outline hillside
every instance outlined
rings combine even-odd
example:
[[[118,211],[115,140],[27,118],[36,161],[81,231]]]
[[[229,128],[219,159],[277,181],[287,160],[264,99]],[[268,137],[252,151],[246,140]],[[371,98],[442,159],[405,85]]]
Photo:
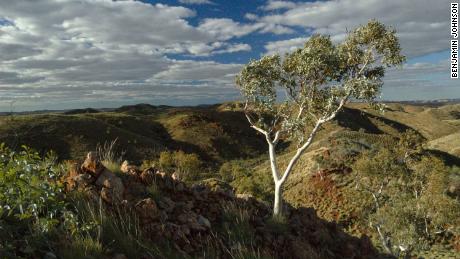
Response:
[[[201,108],[175,108],[162,106],[158,107],[147,105],[124,106],[109,112],[98,112],[94,110],[77,110],[60,113],[4,116],[0,117],[0,142],[4,142],[12,147],[17,147],[25,143],[31,147],[40,151],[55,150],[60,159],[75,159],[84,155],[87,150],[94,150],[98,144],[103,144],[117,139],[118,146],[123,147],[118,153],[127,153],[125,158],[136,162],[140,162],[145,159],[153,159],[162,150],[180,150],[197,153],[205,160],[212,164],[220,163],[224,160],[249,157],[260,154],[263,150],[261,146],[262,142],[250,128],[246,127],[246,122],[241,112],[221,111],[217,107]]]
[[[428,146],[431,148],[453,154],[459,156],[458,149],[460,145],[460,138],[456,137],[456,136],[460,130],[460,104],[449,104],[437,107],[396,104],[389,104],[384,116],[385,118],[396,121],[416,130],[424,136],[429,141]],[[354,105],[358,108],[363,108],[363,105]],[[371,114],[376,114],[372,110]]]
[[[240,158],[255,157],[265,151],[264,142],[248,125],[239,107],[229,103],[229,104],[204,107],[191,107],[179,108],[164,106],[138,105],[126,106],[110,111],[100,111],[93,109],[74,110],[58,113],[7,115],[0,117],[0,141],[5,142],[11,146],[17,146],[25,143],[39,150],[55,150],[62,159],[78,158],[88,150],[94,149],[99,144],[117,139],[121,147],[131,143],[138,144],[135,150],[125,150],[129,160],[139,161],[155,154],[164,149],[181,149],[199,153],[206,159],[216,162]],[[457,155],[460,139],[455,136],[460,130],[460,104],[451,104],[438,107],[390,103],[384,114],[379,114],[361,104],[351,104],[349,108],[338,117],[339,128],[329,129],[329,131],[345,128],[356,131],[362,128],[365,132],[379,134],[396,134],[410,128],[420,132],[428,141],[431,148]]]
[[[97,145],[116,141],[108,161],[101,161],[124,181],[124,186],[131,185],[130,176],[124,175],[120,168],[121,162],[126,158],[134,168],[153,168],[161,173],[155,177],[174,174],[176,178],[186,181],[186,193],[162,189],[161,193],[168,195],[169,199],[180,204],[194,192],[192,185],[201,186],[211,184],[210,190],[221,190],[221,185],[234,190],[236,195],[245,199],[254,196],[253,203],[230,197],[213,196],[206,208],[196,207],[193,211],[209,219],[212,226],[221,224],[224,214],[206,214],[225,210],[227,205],[219,203],[219,199],[247,206],[250,222],[249,230],[252,240],[244,246],[245,252],[259,254],[254,258],[263,258],[263,251],[254,251],[251,242],[255,242],[269,254],[283,257],[285,252],[281,247],[288,246],[300,253],[310,253],[318,258],[353,258],[340,254],[350,250],[342,247],[337,250],[320,250],[327,244],[338,237],[361,247],[354,258],[363,258],[359,253],[375,253],[374,249],[382,251],[378,238],[366,222],[372,203],[367,193],[359,189],[362,179],[371,179],[379,174],[362,177],[359,171],[367,166],[380,173],[379,168],[374,166],[390,165],[396,171],[417,173],[424,170],[427,184],[434,183],[434,188],[441,188],[443,196],[452,197],[442,206],[446,207],[460,197],[460,160],[459,155],[460,105],[428,106],[391,103],[383,115],[360,104],[350,104],[333,122],[326,125],[319,133],[315,142],[301,157],[286,185],[283,195],[292,214],[288,220],[289,231],[282,241],[276,241],[273,236],[281,234],[277,232],[260,234],[261,223],[265,229],[269,224],[261,215],[270,215],[268,204],[272,202],[273,188],[264,139],[249,127],[240,107],[237,102],[203,107],[177,107],[142,105],[127,106],[109,111],[103,110],[86,109],[46,114],[26,114],[0,117],[0,140],[15,150],[20,150],[20,145],[25,144],[43,153],[53,149],[65,167],[79,160],[90,150],[95,150]],[[427,257],[440,256],[451,258],[460,245],[458,236],[441,235],[428,240],[429,248],[420,248],[416,253]],[[414,159],[406,164],[402,163],[398,157],[404,136],[411,129],[415,138],[420,139],[422,148],[414,148]],[[185,251],[189,255],[203,250],[203,240],[191,240],[187,237],[174,246],[173,251]],[[295,144],[286,140],[279,151],[278,164],[284,169],[295,149]],[[218,239],[226,245],[216,250],[221,253],[233,246],[229,237],[222,236]],[[145,188],[136,183],[131,188],[144,190],[133,195],[140,203],[145,198]],[[166,211],[171,220],[168,224],[173,230],[178,223],[175,212]],[[296,225],[301,217],[308,217],[315,225]],[[148,191],[157,200],[160,187],[149,187]],[[104,196],[99,187],[90,187],[92,195]],[[295,239],[291,234],[299,235],[298,231],[306,231],[302,240]],[[377,164],[380,155],[392,162]],[[275,225],[275,231],[286,231],[286,226]],[[182,243],[194,242],[194,250]],[[365,244],[369,237],[372,241],[372,247]],[[222,230],[213,229],[204,236]],[[446,174],[443,179],[437,179],[436,175]],[[155,200],[163,211],[162,202]],[[141,171],[134,171],[136,175],[142,175]],[[303,246],[307,251],[297,250]],[[457,224],[455,220],[448,224]],[[428,176],[432,170],[435,174]]]
[[[358,165],[357,160],[365,160],[372,164],[372,160],[366,156],[385,151],[396,152],[400,145],[400,138],[405,131],[410,129],[421,135],[424,140],[423,150],[405,170],[420,170],[413,168],[428,167],[422,162],[439,159],[446,165],[453,165],[453,167],[438,168],[433,171],[434,175],[445,173],[437,170],[447,170],[445,192],[458,202],[460,186],[460,162],[458,150],[460,143],[457,112],[460,108],[458,105],[443,106],[435,108],[431,107],[391,104],[383,116],[358,104],[353,104],[340,115],[335,122],[325,128],[314,145],[302,155],[287,182],[284,197],[293,207],[313,207],[321,218],[336,222],[353,235],[373,235],[370,227],[363,227],[362,217],[369,206],[373,206],[372,201],[366,200],[371,197],[367,190],[360,188],[363,180],[368,181],[369,177],[378,177],[373,175],[362,177],[357,169]],[[273,191],[271,183],[270,166],[268,162],[263,162],[256,167],[254,172],[247,181],[253,181],[261,184],[251,189],[258,190],[260,197],[269,197]],[[442,258],[455,258],[452,246],[458,246],[458,241],[447,248],[438,248],[437,252],[430,253],[418,252],[430,259],[435,256]],[[295,151],[280,154],[277,162],[280,167],[284,169]],[[382,162],[398,168],[397,159],[393,162],[387,161]],[[460,218],[451,223],[458,226]],[[374,242],[378,245],[378,237],[374,236]],[[360,154],[366,154],[363,158]]]

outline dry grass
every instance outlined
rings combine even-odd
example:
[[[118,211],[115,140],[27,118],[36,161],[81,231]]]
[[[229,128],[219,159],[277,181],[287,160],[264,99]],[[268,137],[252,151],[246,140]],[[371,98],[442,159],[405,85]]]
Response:
[[[427,145],[428,148],[433,149],[440,150],[460,157],[460,132],[458,132],[439,138],[438,138],[428,142]]]

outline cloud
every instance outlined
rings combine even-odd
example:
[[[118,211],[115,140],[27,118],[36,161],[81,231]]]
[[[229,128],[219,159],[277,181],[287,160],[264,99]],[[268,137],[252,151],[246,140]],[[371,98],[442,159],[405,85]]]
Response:
[[[245,44],[240,43],[236,44],[229,44],[225,49],[213,51],[212,54],[216,54],[231,53],[247,51],[251,51],[251,47],[249,44]]]
[[[219,42],[215,42],[211,44],[206,44],[200,43],[187,47],[185,51],[183,50],[178,52],[188,52],[190,55],[204,57],[210,56],[218,54],[229,53],[241,52],[246,51],[251,51],[251,47],[249,44],[235,43]]]
[[[227,39],[238,37],[256,30],[252,25],[241,24],[229,19],[223,21],[205,21],[202,25],[212,29],[208,30],[189,24],[188,19],[197,15],[194,11],[185,7],[170,6],[163,4],[149,4],[138,1],[124,1],[86,0],[78,1],[62,0],[14,1],[0,0],[0,77],[0,109],[9,109],[9,102],[16,101],[24,108],[34,105],[55,103],[65,107],[85,103],[98,105],[102,102],[111,107],[111,101],[121,103],[125,100],[146,100],[159,100],[177,93],[176,101],[180,96],[205,101],[210,95],[219,98],[222,88],[230,88],[234,93],[232,76],[241,65],[194,61],[194,57],[207,57],[227,53],[250,51],[252,47],[247,43],[227,42]],[[188,60],[177,60],[167,57],[172,54],[179,55]],[[240,32],[227,35],[226,25]],[[197,87],[206,88],[203,92],[192,93]]]
[[[241,64],[221,64],[211,61],[202,62],[188,61],[176,61],[167,70],[157,74],[153,76],[151,80],[162,80],[178,82],[187,80],[198,81],[225,81],[229,84],[233,85],[233,77],[238,73],[242,66]]]
[[[286,53],[291,52],[296,49],[302,46],[308,39],[308,37],[296,37],[298,38],[294,38],[287,40],[276,41],[268,42],[265,46],[265,48],[267,52],[266,54],[274,54],[278,53],[282,55]]]
[[[455,98],[460,96],[460,89],[456,80],[450,79],[450,71],[449,60],[442,60],[435,63],[424,63],[406,64],[400,69],[391,69],[387,71],[384,80],[385,83],[382,90],[382,98],[385,100],[405,100],[409,99],[414,100],[422,100],[445,99]]]
[[[296,3],[288,1],[279,1],[269,0],[266,5],[262,6],[261,9],[266,11],[270,11],[282,9],[291,9],[296,7],[297,6]]]
[[[252,21],[257,20],[258,20],[259,17],[255,14],[251,13],[246,13],[245,16],[245,18]]]
[[[23,76],[15,72],[10,72],[0,71],[0,85],[3,84],[19,84],[32,83],[40,81],[43,78],[37,77],[31,77]]]
[[[214,3],[208,0],[179,0],[180,3],[187,4],[212,4]]]
[[[206,32],[212,35],[221,40],[227,40],[236,37],[241,37],[249,34],[263,27],[263,25],[259,23],[257,24],[243,24],[236,22],[231,19],[227,18],[209,18],[205,19],[199,24],[198,29],[203,32]]]
[[[291,34],[295,32],[294,30],[286,26],[279,25],[273,24],[266,24],[262,23],[262,28],[260,31],[260,33],[272,33],[277,35],[286,34]]]
[[[271,24],[302,27],[315,33],[329,34],[333,36],[340,35],[344,35],[347,31],[367,22],[369,20],[375,18],[386,24],[395,27],[400,38],[403,51],[409,58],[447,49],[446,41],[449,37],[449,21],[444,17],[449,17],[449,9],[444,7],[449,5],[449,1],[445,0],[440,1],[422,0],[408,0],[404,1],[396,0],[389,0],[385,1],[375,0],[336,0],[334,1],[320,1],[298,4],[291,8],[287,4],[282,8],[290,8],[284,12],[275,14],[270,14],[260,17],[257,21]],[[270,1],[268,7],[272,3],[277,3],[271,7],[282,6],[278,1]]]
[[[290,34],[294,32],[291,28],[282,25],[270,23],[262,22],[257,22],[249,24],[244,24],[236,22],[231,19],[225,18],[209,18],[202,21],[198,27],[198,29],[204,32],[207,32],[214,36],[220,40],[228,40],[233,38],[237,38],[248,35],[255,32],[262,33],[271,33],[279,35],[282,34]],[[257,17],[251,14],[246,14],[246,18],[253,19]]]
[[[266,53],[290,51],[304,43],[311,32],[331,34],[335,43],[344,38],[346,31],[366,22],[370,18],[376,18],[398,30],[405,53],[412,57],[447,49],[448,29],[448,10],[442,4],[426,0],[388,1],[366,0],[342,0],[295,3],[288,1],[269,1],[254,14],[247,13],[244,20],[239,21],[224,17],[202,19],[197,12],[186,6],[175,6],[157,3],[153,4],[137,1],[81,0],[50,0],[18,1],[0,0],[0,109],[9,110],[9,101],[20,101],[22,109],[41,103],[63,108],[84,105],[98,107],[145,101],[182,104],[181,99],[189,103],[212,102],[236,97],[238,92],[234,88],[234,76],[243,64],[230,63],[241,58],[243,63],[248,56],[259,55],[248,51],[259,51],[259,44],[264,45]],[[423,83],[417,80],[432,69],[437,76],[445,75],[434,68],[417,67],[404,69],[412,79],[406,83],[419,86]],[[390,90],[395,88],[405,78],[396,72],[388,72]],[[227,60],[227,53],[243,53],[246,54]],[[213,1],[181,1],[196,4],[213,3]],[[451,85],[446,80],[435,80],[445,85]],[[292,39],[278,35],[294,34]],[[297,34],[304,31],[306,36]]]
[[[23,57],[32,56],[39,54],[41,51],[37,49],[32,48],[24,44],[0,44],[0,60],[6,61],[11,60],[15,60]]]

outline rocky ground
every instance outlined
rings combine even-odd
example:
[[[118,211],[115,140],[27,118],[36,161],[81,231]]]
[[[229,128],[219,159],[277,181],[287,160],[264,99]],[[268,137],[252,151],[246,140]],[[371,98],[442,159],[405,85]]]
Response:
[[[65,180],[66,190],[82,192],[94,200],[102,199],[108,210],[113,210],[122,207],[132,212],[139,218],[142,232],[151,242],[172,244],[175,250],[184,257],[197,257],[212,245],[216,258],[231,258],[234,250],[241,250],[241,246],[250,246],[268,257],[285,258],[378,258],[379,256],[366,237],[359,239],[348,235],[338,228],[336,224],[318,218],[314,210],[307,208],[286,208],[286,219],[280,222],[272,219],[270,206],[248,195],[234,194],[232,188],[219,180],[213,179],[188,187],[174,174],[169,175],[154,168],[142,170],[125,162],[121,168],[122,174],[116,174],[105,168],[94,153],[90,152],[83,162],[73,164]],[[225,222],[235,220],[234,216],[238,218],[237,214],[245,214],[248,228],[244,230],[250,235],[250,244],[244,240],[236,240],[224,231]],[[156,195],[147,195],[153,188]],[[233,213],[237,215],[227,215]]]

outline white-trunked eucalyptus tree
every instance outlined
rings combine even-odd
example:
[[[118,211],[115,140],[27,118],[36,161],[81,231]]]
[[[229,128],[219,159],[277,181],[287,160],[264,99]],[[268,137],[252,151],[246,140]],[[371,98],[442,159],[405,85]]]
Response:
[[[299,158],[311,144],[322,125],[334,119],[344,106],[351,99],[364,101],[374,104],[374,99],[379,95],[383,82],[385,68],[402,64],[406,58],[400,54],[400,46],[395,30],[389,28],[377,21],[372,20],[367,25],[360,27],[349,33],[344,41],[338,44],[332,43],[329,36],[313,35],[306,42],[303,47],[287,54],[283,59],[278,55],[265,56],[258,60],[251,60],[237,76],[236,83],[244,99],[244,110],[251,127],[264,135],[268,144],[271,169],[275,185],[275,192],[273,213],[275,217],[282,215],[282,192],[283,186]],[[280,139],[289,139],[298,143],[297,149],[285,169],[281,171],[277,164],[276,157],[276,147]]]

